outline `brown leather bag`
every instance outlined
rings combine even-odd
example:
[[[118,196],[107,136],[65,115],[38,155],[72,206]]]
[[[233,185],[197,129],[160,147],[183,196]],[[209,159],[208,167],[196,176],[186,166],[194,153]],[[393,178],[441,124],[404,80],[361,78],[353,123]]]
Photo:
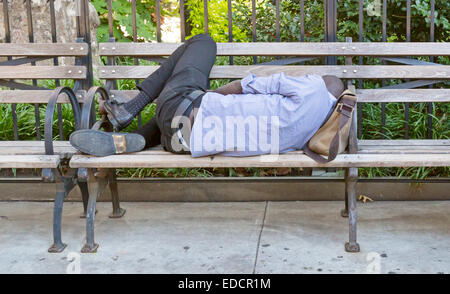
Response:
[[[337,155],[345,151],[347,147],[353,111],[356,105],[357,99],[355,95],[349,90],[345,90],[338,99],[332,114],[313,136],[306,145],[303,150],[306,154],[318,163],[326,163],[335,159]],[[326,158],[320,155],[329,156]]]

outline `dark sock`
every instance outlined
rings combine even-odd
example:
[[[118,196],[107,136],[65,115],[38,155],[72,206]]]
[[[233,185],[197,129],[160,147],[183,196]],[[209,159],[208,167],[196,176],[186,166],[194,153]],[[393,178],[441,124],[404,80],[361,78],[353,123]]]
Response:
[[[124,104],[125,109],[131,114],[134,116],[138,115],[146,105],[152,102],[152,100],[145,92],[141,91],[140,91],[138,95],[136,97]]]
[[[161,133],[156,121],[156,118],[152,118],[150,121],[140,128],[132,132],[142,135],[145,139],[146,143],[145,148],[148,148],[156,146],[160,144],[161,144]]]

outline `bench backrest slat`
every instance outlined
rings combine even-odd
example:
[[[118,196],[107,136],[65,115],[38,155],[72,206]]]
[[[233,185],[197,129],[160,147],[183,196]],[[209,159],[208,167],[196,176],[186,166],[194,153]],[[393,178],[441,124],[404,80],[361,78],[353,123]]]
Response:
[[[402,43],[398,42],[394,43],[379,43],[367,42],[347,43],[337,42],[333,43],[315,42],[302,43],[298,42],[272,43],[257,43],[217,43],[217,54],[220,56],[282,56],[425,56],[450,55],[450,49],[447,43],[420,42]],[[128,56],[135,57],[168,56],[180,46],[180,43],[101,43],[99,53],[102,56]]]
[[[86,79],[86,67],[82,66],[0,66],[0,79]]]
[[[355,89],[358,96],[358,102],[374,103],[381,102],[450,102],[450,89],[379,89]],[[124,102],[133,98],[138,94],[139,90],[110,90],[111,97]]]
[[[253,73],[259,76],[265,76],[276,73],[283,72],[290,75],[295,75],[299,76],[307,74],[334,75],[340,78],[384,79],[394,78],[405,79],[450,79],[450,66],[411,66],[407,65],[391,66],[327,66],[276,66],[253,65],[249,66],[214,66],[211,72],[210,78],[217,79],[236,78],[242,78],[249,74]],[[99,77],[102,79],[143,79],[158,69],[158,66],[103,66],[99,68]]]
[[[52,94],[53,90],[0,90],[0,103],[23,103],[44,104],[48,103],[48,101]],[[70,103],[69,99],[65,93],[62,93],[57,102],[62,104],[65,103]],[[77,98],[80,103],[84,103],[82,102],[87,91],[81,90],[76,93]]]
[[[15,43],[0,43],[0,56],[7,56],[18,57],[20,56],[37,57],[37,56],[42,57],[47,56],[51,57],[56,56],[86,56],[88,53],[88,48],[87,44],[83,43],[27,43],[23,44]]]

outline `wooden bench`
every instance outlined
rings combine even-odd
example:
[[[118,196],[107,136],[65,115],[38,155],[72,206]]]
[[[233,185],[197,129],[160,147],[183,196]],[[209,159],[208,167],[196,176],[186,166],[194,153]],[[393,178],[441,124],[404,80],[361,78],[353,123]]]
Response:
[[[276,161],[265,160],[264,156],[244,157],[240,158],[220,156],[193,158],[189,155],[176,155],[160,150],[148,150],[132,154],[97,157],[79,154],[73,156],[70,162],[71,168],[87,168],[86,174],[90,189],[87,226],[87,242],[82,252],[94,252],[98,246],[94,241],[94,215],[96,199],[102,192],[108,181],[108,173],[117,168],[170,168],[179,167],[188,168],[211,167],[328,167],[345,168],[345,207],[341,214],[349,217],[349,240],[345,245],[346,252],[359,252],[356,234],[356,187],[359,167],[397,167],[446,166],[450,165],[450,140],[357,140],[357,114],[355,110],[353,118],[348,153],[340,155],[333,161],[327,164],[318,164],[299,151],[280,155]],[[314,58],[328,56],[345,56],[345,65],[237,65],[215,66],[212,70],[210,78],[215,79],[229,78],[234,79],[242,78],[251,73],[261,76],[281,72],[298,76],[306,74],[335,75],[346,81],[349,89],[356,92],[360,103],[399,102],[450,102],[450,89],[404,89],[400,87],[395,89],[355,89],[353,79],[391,79],[450,80],[450,66],[432,65],[415,61],[414,65],[353,65],[352,57],[359,56],[383,57],[392,59],[401,56],[413,56],[450,55],[450,43],[352,43],[349,38],[345,43],[218,43],[218,56],[291,56],[296,63]],[[113,63],[114,58],[126,56],[141,59],[157,58],[170,55],[180,44],[142,43],[101,43],[99,53],[109,58],[109,65],[100,67],[99,72],[100,78],[106,81],[108,92],[97,88],[93,91],[101,92],[101,99],[113,98],[120,101],[125,101],[136,95],[138,91],[119,91],[112,88],[114,81],[122,79],[143,79],[156,70],[159,66],[118,66]],[[95,128],[110,127],[105,117],[95,124]],[[415,86],[424,84],[418,81]]]
[[[77,184],[76,173],[73,169],[68,169],[68,162],[70,158],[76,151],[68,141],[53,141],[54,112],[58,110],[60,140],[63,140],[64,132],[61,117],[60,103],[71,103],[72,107],[75,125],[79,127],[81,112],[79,103],[83,101],[85,93],[81,88],[81,83],[86,79],[87,67],[78,65],[70,66],[59,66],[57,57],[75,57],[78,63],[79,59],[88,56],[88,45],[84,43],[67,43],[63,44],[49,43],[42,44],[36,43],[19,44],[9,43],[0,44],[0,56],[7,60],[0,63],[0,84],[3,88],[0,92],[0,103],[12,104],[12,114],[14,141],[0,141],[0,168],[13,168],[42,169],[42,181],[56,183],[56,193],[54,206],[53,227],[54,244],[50,247],[49,252],[60,252],[66,247],[61,238],[61,222],[63,201],[71,189]],[[37,140],[33,141],[20,140],[18,125],[19,121],[16,111],[16,104],[34,104],[35,110]],[[41,136],[39,106],[41,104],[47,104],[47,110],[45,118],[44,136]],[[54,80],[57,88],[52,90],[38,85],[37,80]],[[59,86],[60,79],[73,80],[74,84],[73,88]],[[88,199],[87,183],[78,183],[82,192],[83,198]],[[36,65],[36,61],[53,60],[53,66]],[[20,80],[32,80],[31,84]]]

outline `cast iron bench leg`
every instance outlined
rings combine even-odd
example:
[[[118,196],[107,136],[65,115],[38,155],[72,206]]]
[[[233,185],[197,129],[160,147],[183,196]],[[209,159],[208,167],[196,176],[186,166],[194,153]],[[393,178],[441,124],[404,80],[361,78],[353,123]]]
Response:
[[[74,180],[72,177],[68,178],[63,176],[62,181],[57,179],[56,186],[56,194],[54,203],[53,220],[53,236],[54,242],[52,246],[48,250],[48,252],[53,253],[57,253],[61,252],[65,249],[67,245],[62,242],[61,232],[62,222],[62,212],[64,200],[67,196],[74,186]]]
[[[82,218],[86,218],[87,210],[89,195],[88,186],[86,182],[78,182],[78,185],[80,189],[82,197],[83,205],[83,213],[79,216]]]
[[[120,207],[120,203],[119,199],[117,182],[115,173],[115,169],[111,169],[109,172],[109,187],[112,199],[112,203],[113,209],[112,213],[108,216],[111,218],[120,218],[125,214],[126,210]]]
[[[349,241],[345,245],[345,250],[348,252],[360,252],[360,247],[357,241],[357,222],[356,199],[356,187],[358,176],[358,168],[348,168],[348,174],[346,178],[346,192],[348,200],[349,231]]]
[[[97,199],[102,192],[106,186],[108,181],[107,176],[103,170],[94,173],[94,169],[88,169],[88,183],[89,197],[87,209],[86,220],[86,243],[81,250],[82,253],[95,253],[99,246],[94,240],[94,229],[96,209],[96,203]]]
[[[344,217],[348,217],[348,197],[349,191],[348,189],[350,185],[347,185],[347,180],[349,176],[349,168],[345,168],[345,201],[344,199],[345,208],[341,210],[341,216]]]

